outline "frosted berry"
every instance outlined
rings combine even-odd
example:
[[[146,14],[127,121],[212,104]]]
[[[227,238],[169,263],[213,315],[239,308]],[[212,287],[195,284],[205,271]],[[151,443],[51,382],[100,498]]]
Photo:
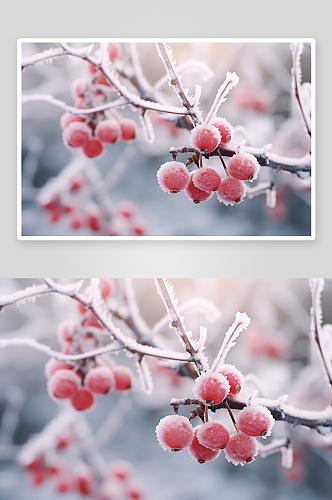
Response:
[[[133,202],[126,200],[122,200],[124,201],[119,202],[116,207],[116,213],[120,214],[124,217],[125,217],[129,219],[133,217],[136,213],[136,206]]]
[[[214,420],[203,424],[198,428],[197,433],[197,438],[200,444],[206,447],[214,450],[221,449],[225,448],[228,443],[230,436],[228,428],[221,422],[217,420]]]
[[[79,493],[84,496],[87,496],[92,494],[95,484],[95,478],[93,473],[89,467],[83,467],[77,472],[76,481],[76,488]]]
[[[116,58],[117,58],[120,52],[119,46],[117,44],[113,43],[109,43],[108,46],[107,50],[109,55],[109,59],[112,61]]]
[[[124,141],[129,141],[134,140],[137,134],[137,128],[136,124],[133,120],[129,119],[121,119],[119,123],[121,131],[121,140]]]
[[[85,145],[83,148],[83,151],[86,156],[90,158],[94,158],[99,157],[103,154],[104,150],[104,146],[102,142],[99,139],[95,138],[91,138]]]
[[[218,129],[212,125],[202,124],[197,126],[191,131],[190,142],[192,146],[200,151],[208,153],[214,151],[220,143],[221,139],[220,133]]]
[[[72,228],[76,230],[77,230],[83,227],[85,222],[85,217],[80,210],[74,210],[71,214],[70,216],[69,223]]]
[[[101,296],[104,300],[112,294],[114,290],[114,283],[110,280],[102,278],[101,278],[99,283],[99,287],[101,292]]]
[[[131,228],[132,234],[136,236],[143,236],[147,234],[147,226],[144,220],[137,217],[132,221]]]
[[[220,403],[225,399],[229,392],[230,388],[229,382],[222,374],[210,371],[208,372],[203,372],[200,376],[196,378],[194,388],[194,394],[202,401],[208,404],[212,404],[216,405]]]
[[[59,399],[66,399],[70,398],[76,394],[79,388],[81,383],[81,379],[77,374],[70,370],[66,369],[59,369],[51,376],[48,382],[48,389],[51,394],[55,397]]]
[[[74,148],[81,147],[85,146],[89,142],[91,135],[91,130],[87,124],[77,121],[73,121],[64,129],[63,134],[63,140],[65,144],[69,146]]]
[[[221,184],[217,192],[217,196],[218,200],[226,205],[231,204],[238,203],[242,201],[246,194],[246,187],[243,181],[236,179],[232,177],[227,177],[221,180]]]
[[[227,168],[228,173],[234,178],[242,180],[253,180],[257,178],[257,175],[260,169],[260,165],[254,155],[245,152],[241,152],[236,154],[230,158]]]
[[[97,74],[95,79],[94,80],[94,84],[104,85],[109,87],[113,86],[111,84],[104,75],[101,72]]]
[[[238,427],[242,432],[251,436],[262,436],[264,437],[270,435],[273,426],[275,421],[270,411],[265,407],[257,404],[253,404],[244,408],[239,412],[238,417]]]
[[[67,471],[63,470],[56,475],[55,483],[55,487],[57,491],[61,493],[65,493],[72,489],[73,485],[73,478]]]
[[[202,445],[198,440],[197,434],[202,426],[197,426],[194,431],[194,437],[191,443],[188,448],[189,454],[197,461],[202,464],[208,461],[211,461],[218,457],[220,453],[220,449],[214,449],[208,448]]]
[[[214,168],[209,166],[205,166],[193,172],[192,180],[194,185],[198,188],[205,191],[216,191],[220,187],[221,179],[220,173]]]
[[[93,394],[87,389],[83,387],[81,387],[71,399],[71,403],[76,410],[80,411],[84,411],[89,409],[93,406],[95,402],[95,398]]]
[[[159,169],[157,173],[157,177],[159,184],[163,191],[171,193],[177,193],[181,191],[187,187],[189,183],[190,177],[189,172],[184,163],[174,161],[163,163]]]
[[[145,489],[142,483],[138,481],[135,480],[130,482],[126,489],[126,498],[133,500],[142,500],[145,496]]]
[[[95,327],[100,329],[104,328],[103,327],[99,322],[96,316],[92,313],[84,320],[84,326],[90,326]]]
[[[103,220],[104,219],[103,212],[98,208],[100,207],[92,207],[89,211],[87,215],[87,224],[90,229],[95,232],[96,232],[100,231],[102,226]]]
[[[66,341],[70,341],[74,338],[73,337],[77,331],[78,326],[76,322],[75,321],[65,320],[58,326],[57,332],[57,336],[60,343],[62,343]]]
[[[74,367],[68,364],[63,361],[61,361],[51,358],[45,365],[45,374],[47,378],[49,378],[58,370],[63,369],[72,370]]]
[[[213,193],[213,191],[205,191],[195,186],[193,182],[193,176],[195,172],[191,172],[190,176],[190,180],[188,185],[185,189],[185,193],[188,198],[196,204],[198,204],[201,202],[206,201],[212,197]]]
[[[86,377],[85,382],[87,386],[93,393],[102,395],[108,393],[114,386],[115,381],[114,376],[111,370],[107,367],[96,367],[91,369],[90,369]]]
[[[63,130],[68,127],[70,123],[75,122],[85,122],[86,119],[70,113],[68,112],[66,112],[61,116],[60,121],[60,125]]]
[[[96,130],[96,134],[99,140],[107,144],[112,144],[117,141],[121,134],[121,130],[119,124],[115,120],[109,119],[101,122],[97,125]]]
[[[184,449],[189,446],[193,439],[194,435],[194,430],[188,419],[186,417],[179,415],[168,415],[160,420],[160,421],[156,428],[157,439],[164,450],[176,452]]]
[[[117,460],[113,462],[112,462],[109,468],[109,476],[118,478],[118,479],[122,481],[126,481],[132,474],[132,468],[130,464],[126,461],[124,460]]]
[[[128,390],[131,388],[133,380],[133,376],[132,372],[128,367],[118,365],[120,366],[116,366],[113,368],[113,372],[115,379],[115,391],[123,392]]]
[[[225,118],[219,117],[212,121],[211,125],[215,126],[219,131],[221,136],[221,144],[226,145],[231,141],[234,131],[233,127],[232,126]]]
[[[78,79],[73,82],[73,83],[71,87],[71,92],[73,99],[75,99],[79,97],[83,97],[85,96],[85,92],[89,89],[90,83],[88,80],[82,79]]]
[[[224,364],[219,371],[219,373],[223,374],[227,379],[230,385],[230,393],[228,393],[232,396],[236,396],[240,391],[244,381],[244,378],[242,374],[235,366],[227,364]]]
[[[71,430],[67,429],[65,429],[57,436],[57,440],[56,447],[59,449],[64,449],[68,447],[74,440],[74,436]]]
[[[231,435],[225,450],[225,456],[227,460],[235,465],[249,463],[253,461],[257,455],[259,447],[257,440],[253,437],[248,435],[241,432]]]

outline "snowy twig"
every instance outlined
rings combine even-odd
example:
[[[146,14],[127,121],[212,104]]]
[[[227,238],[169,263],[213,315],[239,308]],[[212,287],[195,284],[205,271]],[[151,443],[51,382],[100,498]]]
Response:
[[[290,43],[293,61],[292,74],[292,88],[294,92],[296,98],[299,105],[300,111],[307,133],[311,138],[311,128],[310,119],[305,112],[302,100],[301,85],[302,76],[300,60],[303,49],[303,43]]]

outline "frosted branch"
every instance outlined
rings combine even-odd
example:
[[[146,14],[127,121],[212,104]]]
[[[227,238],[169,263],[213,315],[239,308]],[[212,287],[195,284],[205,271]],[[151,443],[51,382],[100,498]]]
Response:
[[[301,55],[303,51],[303,43],[291,43],[290,45],[293,61],[293,66],[291,71],[292,75],[292,89],[298,102],[300,111],[304,124],[306,131],[311,138],[311,127],[310,118],[305,111],[302,100],[301,83],[302,79],[301,60]]]
[[[191,60],[183,63],[179,64],[177,69],[179,73],[184,74],[193,72],[197,72],[200,76],[203,81],[207,81],[211,79],[214,75],[213,71],[203,62],[195,60]],[[155,92],[159,90],[167,84],[169,80],[167,73],[155,83],[152,90]]]
[[[212,120],[216,118],[219,108],[222,103],[226,101],[226,96],[232,88],[236,86],[239,81],[239,77],[234,73],[227,72],[225,80],[218,90],[214,101],[210,110],[209,111],[205,120],[205,123],[210,124]]]

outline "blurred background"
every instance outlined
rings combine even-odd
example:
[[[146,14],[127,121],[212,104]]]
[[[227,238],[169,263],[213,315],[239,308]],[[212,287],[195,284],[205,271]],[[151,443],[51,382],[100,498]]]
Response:
[[[307,236],[311,234],[311,202],[310,179],[304,179],[282,172],[276,173],[277,204],[274,209],[266,207],[266,195],[261,195],[232,207],[223,205],[215,196],[209,201],[196,205],[188,200],[184,193],[169,195],[161,191],[155,175],[161,164],[172,159],[168,152],[170,147],[189,146],[189,131],[177,127],[154,112],[149,113],[154,128],[155,140],[151,145],[146,142],[137,110],[127,107],[119,112],[123,117],[134,119],[139,127],[138,138],[131,144],[119,142],[107,147],[105,155],[96,161],[89,159],[91,170],[97,167],[113,207],[123,200],[129,200],[135,204],[143,229],[143,235],[154,236]],[[201,62],[183,72],[183,84],[193,96],[196,84],[202,86],[200,107],[205,117],[227,72],[236,72],[240,79],[239,84],[229,94],[217,114],[226,118],[235,128],[234,143],[239,144],[245,137],[248,145],[260,147],[271,143],[273,151],[283,156],[300,157],[310,151],[310,144],[305,133],[295,100],[291,94],[291,73],[292,61],[289,43],[198,42],[170,43],[178,68],[183,63],[194,60]],[[49,103],[35,101],[22,104],[22,236],[92,236],[101,234],[85,226],[78,229],[72,229],[68,213],[55,222],[36,201],[47,181],[57,176],[79,153],[70,151],[63,145],[60,121],[63,110]],[[48,94],[70,105],[74,105],[70,87],[77,78],[90,78],[87,63],[78,59],[65,57],[27,68],[22,74],[22,94]],[[154,43],[137,42],[137,48],[144,75],[153,86],[166,73]],[[302,59],[303,82],[311,82],[311,43],[305,43]],[[21,43],[22,57],[31,56],[56,45],[41,43]],[[165,102],[179,107],[179,101],[173,89],[166,84],[161,89]],[[79,204],[86,206],[91,201],[84,189],[80,192],[71,193]],[[120,43],[121,51],[119,61],[129,61],[129,43]],[[269,168],[261,167],[259,181],[270,181]],[[208,163],[222,170],[219,159],[213,158]],[[185,163],[188,155],[180,154],[177,160]],[[99,43],[94,45],[93,55],[97,51]]]
[[[180,500],[205,495],[213,500],[236,495],[245,500],[323,500],[331,498],[332,435],[322,436],[315,431],[299,428],[289,429],[294,445],[294,464],[292,469],[282,469],[280,452],[242,467],[236,467],[226,461],[223,454],[212,462],[201,465],[194,461],[186,451],[177,454],[165,452],[156,441],[155,428],[160,419],[171,412],[169,403],[172,397],[192,397],[193,380],[177,376],[165,366],[148,360],[155,388],[149,397],[143,392],[133,359],[120,353],[115,359],[115,363],[128,365],[135,373],[134,389],[127,395],[112,393],[100,397],[92,412],[78,413],[76,428],[87,427],[98,444],[100,456],[107,464],[119,459],[128,461],[133,468],[135,478],[144,484],[143,500]],[[327,385],[316,350],[310,339],[310,291],[307,279],[173,279],[172,283],[181,308],[187,304],[184,323],[197,339],[200,325],[208,329],[206,353],[211,364],[219,349],[226,331],[233,322],[237,311],[246,312],[252,320],[248,329],[242,333],[225,361],[234,364],[245,375],[254,374],[245,381],[243,391],[248,394],[255,389],[251,381],[255,379],[261,394],[268,398],[276,398],[284,394],[290,395],[288,402],[298,408],[321,410],[332,403],[331,388]],[[54,476],[49,476],[41,485],[32,485],[32,475],[17,464],[17,458],[30,446],[32,435],[38,435],[50,456],[55,452],[59,460],[74,466],[77,457],[65,449],[52,450],[47,436],[51,433],[50,427],[45,428],[56,416],[68,411],[67,402],[59,404],[48,396],[44,371],[47,355],[26,346],[11,346],[0,350],[0,499],[5,500],[59,499],[64,495],[56,491]],[[0,323],[1,338],[30,337],[58,351],[57,328],[63,320],[79,321],[80,316],[74,300],[57,296],[46,296],[30,302],[4,308]],[[152,279],[134,279],[133,285],[140,313],[150,329],[165,316],[164,306]],[[179,342],[166,320],[154,337],[169,349],[181,351]],[[26,279],[1,279],[0,296],[8,295],[40,282]],[[324,324],[332,323],[332,281],[326,280],[322,300]],[[124,280],[114,280],[115,288],[111,301],[122,300]],[[277,437],[285,437],[284,423],[276,422],[273,433]],[[82,496],[70,490],[64,498],[78,500]],[[227,416],[220,409],[216,415],[231,426]],[[192,407],[180,407],[180,413],[188,417]],[[89,280],[84,280],[82,292],[90,285]],[[194,298],[196,306],[187,307]],[[114,499],[124,499],[114,492]],[[60,280],[63,285],[71,280]]]

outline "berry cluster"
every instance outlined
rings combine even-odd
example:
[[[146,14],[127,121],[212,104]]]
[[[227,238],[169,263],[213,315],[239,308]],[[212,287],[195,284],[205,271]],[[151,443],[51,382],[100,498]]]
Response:
[[[228,404],[224,406],[229,410],[236,432],[232,436],[226,425],[218,420],[208,421],[208,406],[213,405],[220,405],[227,397],[236,398],[241,389],[243,382],[243,376],[239,370],[232,365],[224,364],[218,372],[209,371],[201,373],[196,379],[193,391],[201,404],[191,414],[189,419],[176,413],[162,418],[156,428],[157,438],[163,449],[175,452],[187,448],[190,455],[201,464],[213,460],[219,456],[222,448],[224,450],[226,459],[235,465],[253,462],[258,453],[259,446],[256,437],[265,437],[270,435],[274,423],[274,419],[270,411],[263,406],[254,403],[244,407],[237,415],[237,424]],[[190,421],[198,415],[204,423],[193,428]]]
[[[91,409],[96,401],[96,395],[104,395],[111,391],[126,392],[132,387],[133,375],[130,369],[125,366],[99,366],[95,358],[89,358],[76,363],[68,363],[51,358],[45,365],[45,373],[48,380],[48,389],[50,396],[57,400],[68,399],[73,407],[80,412]],[[81,321],[65,321],[58,327],[58,339],[61,345],[62,354],[79,354],[99,346],[100,342],[97,331],[103,328],[96,316],[82,304],[78,302],[78,311],[81,316]],[[113,282],[102,278],[99,285],[101,298],[105,300],[114,292]]]
[[[241,202],[246,194],[245,180],[253,181],[257,178],[260,166],[254,155],[246,152],[237,152],[229,159],[227,167],[222,159],[227,177],[223,178],[217,169],[211,166],[203,166],[201,162],[204,154],[213,152],[221,146],[226,146],[232,138],[233,128],[224,118],[216,118],[211,125],[205,124],[198,125],[191,131],[190,142],[196,152],[188,159],[186,164],[174,160],[161,165],[157,173],[157,177],[160,187],[166,192],[174,194],[184,190],[188,198],[196,204],[209,200],[216,190],[218,200],[226,205]],[[194,162],[198,169],[189,173],[187,166]]]

